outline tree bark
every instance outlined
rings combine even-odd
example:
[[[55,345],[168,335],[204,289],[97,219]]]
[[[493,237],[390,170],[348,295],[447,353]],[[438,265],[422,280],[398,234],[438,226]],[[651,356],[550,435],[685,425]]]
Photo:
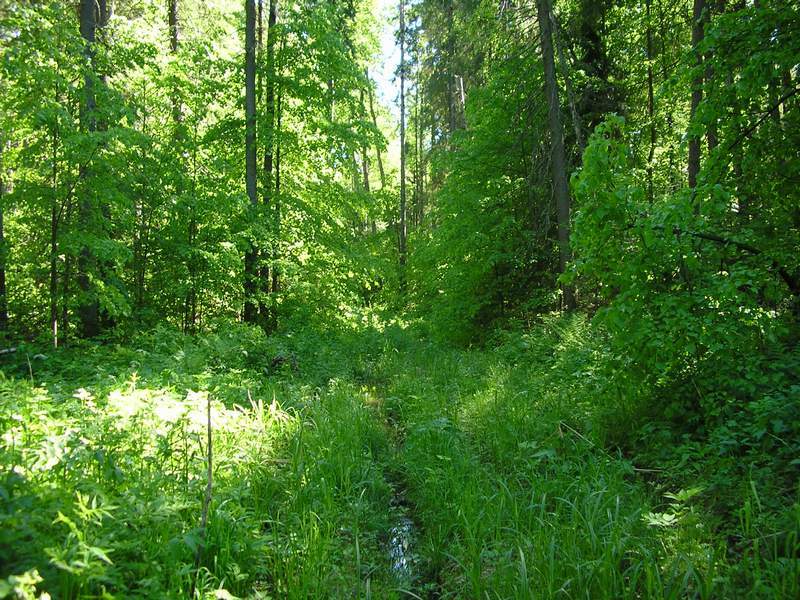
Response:
[[[414,143],[415,155],[414,176],[415,190],[414,194],[415,198],[414,207],[414,226],[419,227],[422,221],[423,213],[423,184],[422,153],[421,108],[420,89],[419,80],[415,86],[414,101],[415,104],[414,109],[414,134],[415,138]]]
[[[168,23],[170,42],[170,52],[175,59],[178,53],[180,42],[179,0],[169,0],[168,15]],[[181,101],[179,91],[177,85],[173,85],[171,92],[172,115],[176,138],[180,137],[180,126],[183,120],[183,114]]]
[[[197,271],[194,253],[198,227],[195,214],[194,203],[195,199],[192,195],[188,208],[187,243],[189,250],[188,259],[186,264],[188,275],[188,286],[184,303],[183,330],[188,333],[195,333],[197,321]],[[172,106],[172,118],[174,130],[174,140],[179,162],[182,154],[185,137],[183,129],[183,109],[177,82],[170,91],[170,99]],[[168,25],[170,41],[170,52],[176,61],[180,45],[180,23],[179,0],[169,0],[168,11]],[[183,168],[181,164],[181,172],[178,177],[179,187],[183,188]]]
[[[369,108],[373,124],[376,130],[378,129],[378,123],[374,103],[372,84],[368,71],[365,71],[368,81],[368,92]],[[376,145],[376,152],[380,178],[381,190],[383,190],[386,186],[386,177],[380,148]]]
[[[3,160],[6,141],[0,134],[0,332],[6,332],[9,324],[6,279],[6,271],[7,253],[6,242],[4,232],[4,219],[6,192],[6,168]]]
[[[272,231],[274,237],[276,232],[273,202],[275,193],[274,187],[275,179],[275,132],[276,110],[275,81],[276,77],[275,62],[275,50],[276,32],[275,27],[277,23],[279,6],[277,0],[269,0],[269,10],[267,30],[266,55],[266,130],[263,137],[264,154],[263,159],[263,203],[268,214],[272,211]],[[260,292],[264,295],[276,291],[271,285],[271,270],[274,271],[274,262],[277,258],[276,238],[270,241],[270,254],[269,259],[272,265],[263,265],[261,271]],[[268,306],[261,299],[258,309],[262,326],[266,329],[272,329],[276,328],[275,302]]]
[[[694,0],[693,7],[693,23],[691,39],[692,46],[697,54],[697,73],[692,82],[690,113],[690,126],[694,121],[703,96],[703,88],[702,57],[697,49],[704,38],[705,13],[705,0]],[[696,188],[698,175],[700,170],[701,141],[699,135],[691,134],[688,141],[688,162],[687,166],[688,184],[691,189]]]
[[[81,0],[80,9],[80,32],[84,42],[84,57],[88,66],[84,77],[83,96],[81,100],[80,121],[83,131],[90,134],[95,132],[97,127],[95,112],[96,108],[94,60],[97,25],[96,0]],[[94,337],[100,333],[99,312],[99,303],[91,283],[91,272],[94,268],[96,261],[91,249],[84,240],[78,259],[78,282],[81,293],[78,310],[82,333],[86,337]],[[95,212],[94,202],[87,184],[90,177],[90,166],[88,162],[80,168],[80,178],[84,184],[81,197],[79,221],[83,236],[91,236],[94,230]]]
[[[281,91],[278,89],[276,102],[277,108],[275,140],[275,183],[273,203],[274,215],[274,231],[276,254],[279,254],[280,250],[281,220],[281,205],[280,201],[281,185],[281,130],[282,114]],[[277,295],[281,290],[281,272],[277,265],[273,265],[272,272],[272,292]],[[277,328],[277,305],[274,313],[273,328]]]
[[[570,111],[573,123],[573,127],[576,138],[576,142],[579,158],[581,158],[585,147],[585,143],[583,137],[581,120],[573,91],[571,80],[569,74],[569,65],[565,57],[563,49],[563,42],[559,25],[553,14],[554,38],[556,47],[564,79]]]
[[[58,245],[59,223],[58,196],[58,148],[59,138],[57,125],[52,132],[52,153],[51,157],[52,163],[51,178],[52,192],[50,230],[50,283],[49,288],[50,300],[50,325],[53,341],[53,345],[56,349],[59,345],[58,326]],[[59,101],[58,91],[56,91],[56,105]]]
[[[453,0],[446,0],[446,21],[448,26],[446,42],[447,64],[447,71],[446,76],[447,84],[448,106],[448,116],[450,139],[458,127],[457,118],[457,107],[455,73],[455,42],[453,30],[454,15],[453,4]]]
[[[361,165],[362,183],[364,191],[368,194],[370,193],[368,146],[366,138],[361,147]],[[365,94],[363,88],[359,90],[359,100],[361,108],[361,114],[365,116],[367,111],[365,103]]]
[[[255,53],[256,49],[256,11],[255,0],[245,0],[245,105],[246,128],[245,143],[246,189],[251,209],[251,214],[254,218],[257,212],[256,208],[258,204],[257,189],[256,110],[256,87],[255,83],[256,69]],[[244,266],[244,309],[243,320],[248,323],[256,323],[258,318],[257,299],[257,255],[256,243],[251,233],[250,238],[250,246],[245,253]]]
[[[405,0],[400,0],[399,8],[400,22],[400,164],[400,208],[398,237],[400,274],[400,292],[405,297],[406,287],[407,239],[406,206],[406,184],[405,179],[406,171],[405,122],[405,5]]]
[[[651,21],[651,0],[646,0],[646,30],[647,72],[648,102],[647,107],[649,124],[650,144],[647,160],[647,175],[648,199],[651,203],[654,201],[653,162],[656,145],[656,128],[654,114],[655,109],[654,90],[653,55],[653,41]]]
[[[544,72],[544,90],[548,105],[548,120],[551,138],[551,171],[557,211],[559,259],[559,272],[564,273],[571,256],[569,245],[570,225],[570,200],[568,191],[563,132],[560,113],[560,107],[553,52],[551,21],[550,22],[551,0],[537,0],[537,4]],[[562,285],[563,307],[568,310],[575,308],[575,298],[571,286]]]
[[[706,138],[709,156],[719,144],[717,118],[709,124],[706,134]],[[704,61],[706,65],[704,73],[704,86],[708,89],[710,85],[713,85],[715,76],[714,70],[712,65],[713,53],[710,51],[704,55]],[[708,9],[705,21],[709,24],[711,20],[712,12],[720,14],[724,13],[725,9],[725,0],[716,0]]]

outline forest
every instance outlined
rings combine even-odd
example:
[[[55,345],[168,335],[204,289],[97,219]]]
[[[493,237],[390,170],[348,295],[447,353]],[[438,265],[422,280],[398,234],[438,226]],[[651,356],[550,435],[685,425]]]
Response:
[[[0,599],[232,598],[495,599],[586,598],[675,599],[800,598],[800,3],[789,0],[0,0]]]

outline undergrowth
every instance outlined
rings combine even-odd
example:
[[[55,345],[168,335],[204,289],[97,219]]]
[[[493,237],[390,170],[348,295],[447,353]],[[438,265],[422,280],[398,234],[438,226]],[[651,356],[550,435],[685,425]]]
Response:
[[[60,598],[103,597],[187,597],[194,589],[196,596],[311,597],[322,595],[350,596],[365,588],[380,589],[389,579],[381,543],[387,527],[390,489],[382,474],[381,461],[387,450],[382,428],[352,375],[362,349],[352,348],[345,363],[339,353],[347,344],[341,337],[334,353],[328,340],[310,336],[297,341],[290,337],[269,339],[249,328],[229,328],[227,332],[192,338],[161,329],[127,344],[84,345],[45,354],[24,348],[6,364],[0,381],[2,444],[0,448],[0,578],[0,596],[34,597],[34,588]],[[206,404],[212,401],[213,489],[207,531],[200,528],[207,465]]]
[[[601,330],[580,318],[548,317],[532,329],[498,333],[484,349],[460,349],[436,343],[416,327],[372,321],[324,335],[309,329],[268,337],[251,328],[230,327],[192,338],[162,328],[130,340],[113,340],[54,351],[25,346],[5,358],[0,383],[0,597],[34,598],[147,597],[351,598],[541,598],[545,597],[638,598],[799,597],[798,585],[797,390],[786,353],[750,401],[707,422],[702,435],[686,436],[678,419],[657,418],[656,399],[664,397],[667,386],[644,389],[619,365]],[[398,574],[391,547],[399,518],[410,517],[414,531],[404,558],[409,572]],[[201,527],[208,455],[206,410],[211,402],[213,483],[207,529]]]

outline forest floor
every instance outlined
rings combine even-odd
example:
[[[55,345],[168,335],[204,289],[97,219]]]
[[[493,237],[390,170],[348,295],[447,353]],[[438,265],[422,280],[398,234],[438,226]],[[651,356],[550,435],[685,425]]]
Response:
[[[123,343],[86,344],[57,352],[25,346],[5,361],[0,379],[0,473],[0,598],[17,590],[19,597],[137,597],[367,598],[732,597],[743,590],[768,597],[798,597],[798,560],[750,560],[760,574],[745,573],[736,566],[747,553],[734,554],[702,509],[701,488],[681,488],[617,451],[605,449],[593,428],[599,421],[589,331],[584,320],[552,318],[531,332],[500,336],[484,349],[459,349],[433,342],[414,329],[374,320],[334,333],[304,332],[271,337],[239,326],[193,338],[161,329]],[[200,527],[207,484],[209,405],[211,411],[213,484],[206,528]]]

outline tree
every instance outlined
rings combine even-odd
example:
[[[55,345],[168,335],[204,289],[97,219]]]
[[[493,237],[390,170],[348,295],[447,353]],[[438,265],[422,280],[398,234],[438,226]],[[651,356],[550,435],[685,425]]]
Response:
[[[273,303],[268,307],[261,299],[259,303],[259,313],[262,326],[266,329],[275,329],[277,325],[277,309],[274,295],[279,291],[279,276],[275,263],[277,256],[277,239],[279,234],[277,227],[279,220],[278,188],[276,184],[278,180],[277,171],[278,165],[275,159],[276,147],[276,78],[275,57],[279,0],[269,0],[269,9],[266,51],[266,125],[263,140],[264,155],[263,160],[263,203],[267,214],[272,213],[271,223],[270,258],[272,262],[271,277],[269,265],[262,265],[260,283],[262,298],[272,291],[273,295]]]
[[[80,224],[85,238],[78,258],[78,282],[81,292],[79,315],[82,332],[85,337],[93,337],[100,333],[99,308],[99,301],[91,281],[96,262],[88,241],[95,233],[96,209],[90,180],[91,174],[91,156],[80,168],[83,187],[80,204]],[[97,77],[94,67],[97,20],[95,0],[81,0],[80,9],[80,32],[85,42],[84,56],[85,62],[85,70],[83,90],[83,96],[81,100],[81,125],[84,132],[90,136],[96,131],[97,123],[95,112],[96,108],[95,84]]]
[[[246,190],[251,209],[251,219],[257,218],[258,199],[257,194],[257,159],[256,136],[256,11],[255,0],[245,0],[245,123],[246,131],[245,142]],[[258,319],[258,247],[251,234],[244,261],[244,286],[245,300],[243,318],[246,323],[256,323]]]
[[[405,0],[400,0],[399,11],[400,27],[399,31],[400,47],[400,62],[399,66],[400,82],[400,92],[399,96],[400,104],[400,196],[398,241],[400,272],[400,286],[401,294],[405,295],[406,290],[407,242],[407,221],[406,182],[405,172],[406,164],[405,126],[405,79],[406,75],[405,52],[405,39],[406,35],[405,22]]]
[[[8,329],[8,307],[6,283],[6,274],[7,250],[5,237],[4,222],[5,202],[7,193],[6,190],[6,168],[4,160],[6,141],[0,132],[0,332],[6,332]]]
[[[705,0],[693,0],[691,41],[693,49],[696,55],[697,69],[696,73],[692,80],[691,93],[690,120],[694,121],[703,96],[703,88],[702,55],[699,49],[704,37],[706,13]],[[689,186],[693,191],[697,184],[697,178],[700,171],[701,149],[701,136],[690,131],[688,137],[688,161],[687,170]]]
[[[552,36],[551,15],[551,0],[537,0],[537,6],[544,74],[544,92],[548,107],[548,120],[551,144],[551,174],[556,205],[558,225],[559,272],[564,274],[571,257],[569,242],[570,230],[570,202],[567,181],[567,168],[564,149],[563,129],[561,121],[559,96],[555,70]],[[573,291],[570,285],[562,283],[563,305],[566,310],[575,309],[575,300]]]

